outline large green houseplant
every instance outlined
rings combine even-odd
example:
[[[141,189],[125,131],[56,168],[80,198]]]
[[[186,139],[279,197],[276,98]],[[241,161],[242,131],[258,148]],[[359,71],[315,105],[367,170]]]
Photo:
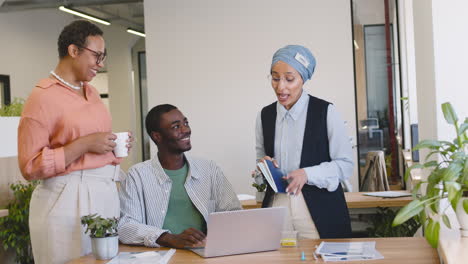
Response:
[[[439,238],[440,226],[440,220],[450,229],[452,225],[446,213],[446,211],[450,205],[460,216],[465,217],[468,213],[468,170],[468,160],[467,156],[468,148],[468,138],[467,134],[468,124],[468,117],[461,123],[450,103],[443,103],[442,108],[445,120],[455,128],[455,138],[452,142],[435,140],[422,140],[415,148],[415,150],[424,149],[430,150],[425,159],[424,163],[414,165],[408,169],[405,175],[405,180],[412,169],[418,168],[431,169],[430,174],[427,179],[418,183],[412,191],[414,200],[399,211],[393,222],[394,226],[399,225],[414,217],[420,221],[425,227],[425,237],[432,247],[437,247]],[[426,184],[426,191],[424,195],[419,194],[420,189],[423,184]],[[448,199],[449,205],[441,207],[441,200]],[[463,221],[459,220],[460,224],[463,228]],[[432,156],[436,160],[429,160]]]
[[[28,221],[29,217],[29,207],[32,194],[34,189],[37,185],[37,182],[31,182],[27,183],[23,183],[11,184],[10,187],[13,191],[15,198],[8,204],[7,209],[10,211],[8,215],[0,218],[0,240],[2,243],[5,250],[12,248],[15,252],[15,262],[25,264],[34,263],[33,258],[31,244]]]

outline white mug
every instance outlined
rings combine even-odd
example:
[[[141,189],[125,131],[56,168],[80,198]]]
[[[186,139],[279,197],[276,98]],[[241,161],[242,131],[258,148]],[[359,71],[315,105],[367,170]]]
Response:
[[[127,140],[129,139],[129,133],[127,132],[122,132],[118,133],[114,133],[117,137],[115,140],[116,145],[114,149],[114,153],[116,157],[124,157],[128,156]]]

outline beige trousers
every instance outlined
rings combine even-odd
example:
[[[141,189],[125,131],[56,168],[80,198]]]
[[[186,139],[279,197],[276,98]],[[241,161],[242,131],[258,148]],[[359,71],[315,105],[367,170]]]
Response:
[[[101,168],[77,171],[71,173],[67,175],[50,178],[42,181],[33,192],[31,200],[29,223],[34,260],[36,264],[61,264],[91,252],[91,244],[89,236],[84,234],[84,229],[81,224],[80,216],[97,213],[104,217],[118,217],[120,209],[119,200],[115,181],[119,178],[120,166],[107,165]]]
[[[284,193],[276,193],[272,203],[272,207],[287,207],[287,214],[285,224],[282,231],[298,231],[298,239],[319,239],[320,237],[318,232],[312,219],[304,199],[302,193],[296,196],[292,195],[288,195]]]

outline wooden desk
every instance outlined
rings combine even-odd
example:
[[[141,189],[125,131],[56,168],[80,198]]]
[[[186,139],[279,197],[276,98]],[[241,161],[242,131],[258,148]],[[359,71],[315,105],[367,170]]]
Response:
[[[459,238],[445,239],[443,238],[439,240],[439,252],[442,263],[447,264],[466,264],[468,261],[468,237],[457,237]]]
[[[220,257],[205,259],[188,250],[182,250],[178,249],[174,256],[170,260],[169,264],[188,263],[220,263],[224,264],[253,263],[266,263],[270,264],[291,263],[326,263],[321,260],[315,261],[312,254],[316,245],[319,245],[321,241],[332,241],[336,242],[351,241],[376,241],[376,248],[385,258],[381,260],[365,261],[365,264],[401,264],[405,263],[418,264],[434,264],[439,263],[439,258],[436,250],[430,247],[426,240],[423,238],[407,237],[409,238],[382,238],[352,239],[320,240],[303,240],[299,241],[299,247],[295,248],[280,248],[279,250],[259,253]],[[103,264],[108,261],[96,261],[92,255],[88,255],[72,261],[68,264]],[[129,251],[149,251],[156,249],[141,247],[136,247],[121,245],[120,252]],[[301,251],[305,251],[306,261],[300,261]],[[358,263],[360,262],[352,261],[348,263]]]
[[[402,207],[412,201],[412,197],[387,198],[383,198],[363,195],[364,192],[345,192],[345,198],[347,202],[348,208],[373,208],[380,207]],[[246,200],[241,202],[244,209],[248,209],[259,208],[261,207],[261,202],[257,202],[254,200]],[[406,193],[408,191],[396,191],[398,192],[402,192]]]
[[[244,210],[245,209],[250,209],[261,208],[261,206],[262,202],[258,202],[255,200],[243,200],[242,202],[241,200],[241,204]]]
[[[366,192],[345,192],[345,196],[348,208],[365,208],[388,207],[402,207],[411,202],[412,198],[411,196],[407,197],[389,198],[385,198],[362,195]],[[409,193],[406,191],[394,191],[396,192]]]

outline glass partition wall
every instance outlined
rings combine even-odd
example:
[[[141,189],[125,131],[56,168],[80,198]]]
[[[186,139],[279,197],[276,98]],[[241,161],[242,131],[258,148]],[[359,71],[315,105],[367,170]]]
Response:
[[[398,39],[397,0],[352,0],[353,25],[356,93],[358,141],[360,191],[367,191],[364,182],[369,175],[370,165],[377,153],[384,158],[380,161],[381,169],[385,170],[386,178],[391,186],[396,189],[403,183],[399,169],[399,148],[401,131],[399,131],[402,122],[401,118],[400,81]]]

